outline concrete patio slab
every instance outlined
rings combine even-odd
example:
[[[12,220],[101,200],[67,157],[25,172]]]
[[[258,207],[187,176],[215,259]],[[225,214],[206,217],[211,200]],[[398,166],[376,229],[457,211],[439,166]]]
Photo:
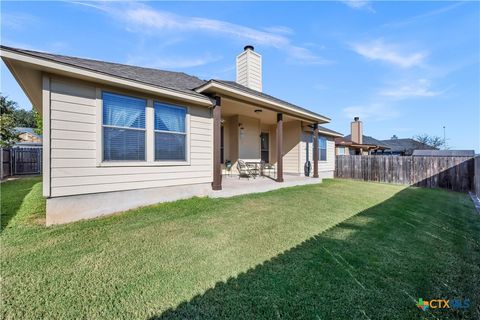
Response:
[[[284,182],[279,183],[268,177],[258,177],[254,179],[241,178],[239,179],[237,175],[227,176],[226,175],[222,177],[222,190],[215,191],[211,190],[207,196],[214,198],[228,197],[253,193],[259,193],[282,188],[303,185],[322,183],[322,179],[295,175],[284,174]]]

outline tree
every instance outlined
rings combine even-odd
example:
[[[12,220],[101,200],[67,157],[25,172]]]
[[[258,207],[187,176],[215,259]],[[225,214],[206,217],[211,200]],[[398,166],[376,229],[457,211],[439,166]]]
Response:
[[[19,140],[18,133],[15,129],[15,119],[13,114],[15,110],[17,105],[14,101],[10,100],[6,97],[0,95],[0,112],[1,110],[0,119],[0,147],[5,148],[11,147],[14,143]]]
[[[446,150],[447,148],[446,141],[442,138],[438,136],[430,136],[427,134],[421,134],[423,135],[418,135],[413,137],[413,138],[421,143],[425,144],[434,148],[439,149],[443,146]]]
[[[18,127],[22,127],[35,128],[36,125],[34,115],[34,111],[33,109],[29,111],[22,109],[16,109],[13,111],[13,115],[15,122],[15,126]]]
[[[43,127],[43,120],[40,114],[34,110],[32,108],[33,112],[34,120],[35,124],[34,128],[34,132],[39,135],[42,135]]]
[[[391,138],[391,140],[396,140],[399,138],[395,135],[394,134]]]

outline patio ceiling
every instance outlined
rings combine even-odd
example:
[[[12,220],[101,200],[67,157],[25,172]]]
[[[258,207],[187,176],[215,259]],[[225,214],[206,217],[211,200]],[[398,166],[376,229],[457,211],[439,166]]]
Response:
[[[275,125],[277,122],[277,112],[271,110],[264,107],[260,107],[233,99],[222,97],[222,118],[227,118],[232,116],[239,115],[245,116],[257,119],[263,124]],[[284,122],[287,122],[295,120],[304,120],[288,115],[284,114]],[[261,110],[261,112],[255,112],[255,110]]]

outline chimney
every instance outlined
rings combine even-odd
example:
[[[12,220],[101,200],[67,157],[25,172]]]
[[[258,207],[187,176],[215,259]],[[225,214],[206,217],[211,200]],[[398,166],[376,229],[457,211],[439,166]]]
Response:
[[[363,126],[362,121],[359,120],[359,117],[355,117],[353,122],[351,122],[351,141],[355,143],[362,144],[363,144]]]
[[[242,53],[237,56],[236,61],[236,82],[249,88],[258,91],[262,92],[262,60],[261,55],[255,52],[253,46],[247,45]]]

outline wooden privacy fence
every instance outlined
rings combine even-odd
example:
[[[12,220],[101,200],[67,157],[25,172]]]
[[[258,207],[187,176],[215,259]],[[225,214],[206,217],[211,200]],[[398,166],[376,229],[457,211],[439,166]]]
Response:
[[[335,177],[349,179],[359,179],[367,181],[373,181],[389,183],[404,184],[421,187],[434,188],[442,188],[455,191],[466,192],[474,189],[474,177],[475,173],[474,158],[470,157],[418,157],[396,156],[381,156],[377,155],[365,156],[359,155],[355,156],[347,155],[336,156],[336,162]]]
[[[39,174],[42,172],[42,148],[13,148],[9,149],[1,149],[1,161],[2,165],[1,170],[1,179],[10,176],[16,175]]]
[[[475,158],[474,162],[475,170],[475,183],[474,181],[475,188],[475,192],[478,198],[479,197],[480,199],[480,155],[477,155]]]

